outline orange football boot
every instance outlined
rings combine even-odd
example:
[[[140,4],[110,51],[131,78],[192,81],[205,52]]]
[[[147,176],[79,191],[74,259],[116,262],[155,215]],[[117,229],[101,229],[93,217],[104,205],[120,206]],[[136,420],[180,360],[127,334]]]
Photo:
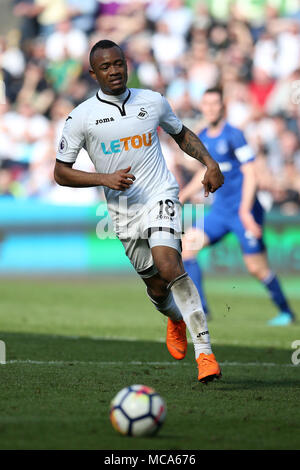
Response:
[[[166,342],[168,350],[173,357],[178,360],[182,360],[185,356],[187,351],[186,325],[183,320],[177,321],[173,321],[168,317],[167,329],[167,333]]]
[[[219,379],[222,375],[221,373],[221,369],[213,353],[209,354],[201,353],[196,361],[198,365],[198,369],[199,373],[198,376],[198,380],[203,383],[206,383],[215,379]]]

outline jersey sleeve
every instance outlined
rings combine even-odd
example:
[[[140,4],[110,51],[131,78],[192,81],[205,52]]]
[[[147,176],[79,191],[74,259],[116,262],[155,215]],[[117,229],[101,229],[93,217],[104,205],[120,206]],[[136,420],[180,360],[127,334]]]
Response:
[[[180,133],[183,127],[183,125],[179,118],[176,116],[172,110],[170,105],[166,99],[166,98],[160,95],[159,118],[159,124],[167,133],[172,134],[176,134]]]
[[[74,109],[67,118],[63,129],[61,138],[57,150],[56,159],[68,163],[74,163],[80,151],[85,143],[85,138],[84,134],[82,113],[74,112]]]
[[[246,140],[246,139],[243,132],[242,131],[238,129],[234,129],[234,132],[232,132],[231,141],[231,143],[233,150],[235,156],[240,163],[240,164],[244,164],[254,160],[255,159],[255,155],[253,150]]]

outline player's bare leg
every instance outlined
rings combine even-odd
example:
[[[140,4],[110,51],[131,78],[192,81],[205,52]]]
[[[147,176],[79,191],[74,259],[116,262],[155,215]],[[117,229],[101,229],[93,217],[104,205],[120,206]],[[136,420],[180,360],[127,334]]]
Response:
[[[268,263],[267,258],[265,253],[255,253],[257,254],[244,255],[243,258],[247,269],[249,273],[260,281],[262,281],[269,275],[271,271]]]
[[[173,294],[168,287],[168,282],[161,277],[159,273],[158,273],[151,277],[143,280],[147,286],[147,293],[149,298],[152,302],[156,309],[168,317],[167,332],[167,347],[170,353],[175,359],[180,360],[185,357],[187,350],[186,325],[184,321],[180,310],[175,302]]]
[[[276,276],[270,268],[268,261],[266,251],[261,253],[249,254],[244,254],[244,261],[249,273],[259,281],[263,283],[266,288],[269,292],[271,299],[277,307],[280,313],[276,317],[269,321],[269,325],[274,326],[284,326],[292,323],[295,321],[295,317],[282,290],[279,282]]]

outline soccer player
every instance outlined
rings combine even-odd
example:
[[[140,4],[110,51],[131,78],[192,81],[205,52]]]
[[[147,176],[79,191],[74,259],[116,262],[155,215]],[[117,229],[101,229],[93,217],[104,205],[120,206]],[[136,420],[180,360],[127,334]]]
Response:
[[[61,185],[80,187],[103,186],[109,211],[116,234],[121,241],[133,266],[146,285],[148,296],[158,311],[168,316],[167,333],[167,347],[174,359],[183,359],[187,349],[186,325],[193,341],[198,370],[198,380],[203,383],[220,377],[221,369],[212,351],[205,316],[197,289],[184,269],[181,256],[181,222],[178,183],[167,168],[161,149],[157,132],[159,126],[172,136],[182,150],[206,165],[206,171],[203,181],[206,195],[217,190],[224,182],[223,176],[217,164],[194,133],[183,125],[173,113],[169,104],[161,94],[149,90],[127,89],[127,63],[122,49],[112,41],[100,40],[90,50],[90,74],[99,84],[100,88],[96,95],[80,104],[67,117],[58,150],[54,173],[56,182]],[[85,148],[96,169],[96,173],[85,172],[72,167],[81,148]]]
[[[204,310],[208,318],[210,313],[202,286],[202,274],[196,258],[201,248],[218,242],[229,232],[234,233],[238,238],[247,270],[265,286],[269,293],[270,297],[279,311],[278,315],[269,321],[270,325],[278,326],[290,324],[294,321],[295,317],[289,305],[276,276],[271,270],[268,263],[266,249],[263,240],[263,221],[264,211],[256,196],[257,188],[254,169],[254,154],[246,141],[242,131],[230,125],[225,119],[222,91],[217,88],[210,88],[204,94],[201,101],[201,110],[208,126],[199,133],[199,137],[213,158],[218,162],[225,179],[224,185],[216,194],[209,213],[204,218],[204,227],[196,226],[187,231],[183,238],[183,248],[182,255],[185,269],[197,287]],[[200,169],[180,193],[180,200],[183,205],[201,186],[201,175],[204,170]]]

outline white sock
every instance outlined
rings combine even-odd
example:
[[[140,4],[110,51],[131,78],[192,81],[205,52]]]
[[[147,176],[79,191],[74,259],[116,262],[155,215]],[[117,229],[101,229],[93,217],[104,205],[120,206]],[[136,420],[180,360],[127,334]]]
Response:
[[[147,294],[152,303],[154,304],[155,308],[163,314],[167,316],[172,320],[174,321],[178,321],[183,319],[181,312],[175,302],[174,299],[173,295],[171,291],[170,290],[168,295],[162,302],[158,302],[153,299],[149,294],[147,291]]]
[[[210,342],[210,338],[207,326],[206,316],[205,316],[199,294],[195,285],[186,272],[184,275],[180,276],[170,283],[169,287],[173,293],[174,299],[180,311],[190,333],[194,347],[196,360],[201,353],[210,354],[212,353]]]

